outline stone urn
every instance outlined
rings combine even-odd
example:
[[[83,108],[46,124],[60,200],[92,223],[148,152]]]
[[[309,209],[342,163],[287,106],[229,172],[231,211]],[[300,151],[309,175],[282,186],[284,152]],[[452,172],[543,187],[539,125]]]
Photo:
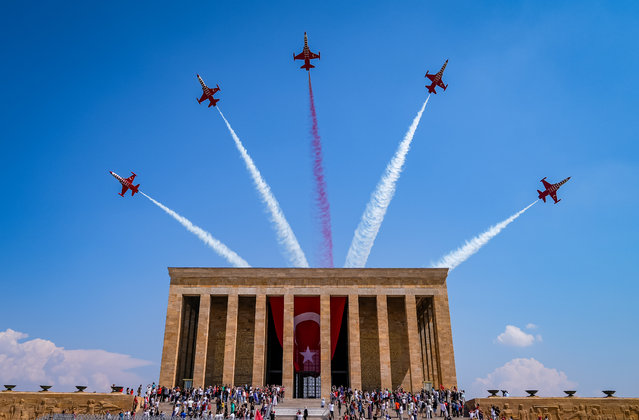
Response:
[[[6,387],[5,391],[11,391],[17,386],[15,385],[4,385],[5,389]]]
[[[535,394],[539,391],[537,390],[525,390],[525,392],[529,394],[528,397],[534,397],[536,396]]]
[[[606,398],[613,397],[613,396],[616,391],[614,390],[604,390],[602,391],[606,396]]]
[[[566,391],[562,391],[566,394],[567,394],[567,397],[573,397],[576,392],[575,390],[564,390]]]
[[[123,391],[123,387],[121,386],[115,386],[115,385],[111,387],[112,389],[112,393],[121,393]]]
[[[499,390],[487,390],[487,391],[490,395],[489,394],[489,398],[492,397],[497,397],[497,392],[498,394]]]
[[[49,385],[40,385],[41,389],[40,393],[41,392],[46,392],[53,386]]]
[[[76,392],[80,392],[79,393],[84,391],[87,387],[88,386],[76,386],[78,385],[75,386],[77,390]]]

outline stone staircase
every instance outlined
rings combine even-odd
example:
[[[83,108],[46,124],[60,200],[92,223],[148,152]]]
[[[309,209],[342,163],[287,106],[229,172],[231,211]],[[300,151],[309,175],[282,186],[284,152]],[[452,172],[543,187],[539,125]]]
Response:
[[[316,420],[320,420],[328,417],[329,413],[328,408],[328,403],[323,409],[321,406],[321,400],[317,399],[298,399],[286,398],[285,401],[279,403],[275,408],[276,420],[295,420],[297,411],[299,410],[303,413],[305,406],[308,410],[309,414],[309,419]]]
[[[275,408],[276,420],[295,420],[297,411],[299,410],[303,413],[305,407],[307,407],[309,412],[308,420],[322,420],[328,417],[329,413],[328,408],[328,403],[323,409],[321,406],[321,400],[317,399],[291,399],[287,398],[284,402],[280,402]],[[173,405],[170,403],[159,403],[159,410],[165,414],[165,417],[169,418],[173,410]]]

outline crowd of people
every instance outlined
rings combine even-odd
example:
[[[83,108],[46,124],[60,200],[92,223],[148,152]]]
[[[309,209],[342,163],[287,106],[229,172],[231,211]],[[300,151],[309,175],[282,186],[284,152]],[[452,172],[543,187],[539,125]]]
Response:
[[[144,391],[140,385],[137,392],[144,418],[158,417],[173,418],[196,418],[220,420],[275,420],[277,405],[285,399],[286,389],[280,386],[253,387],[248,385],[239,387],[213,386],[187,389],[166,387],[150,384]],[[329,420],[409,420],[428,419],[438,417],[448,418],[464,416],[465,393],[456,389],[430,389],[415,393],[408,392],[399,387],[396,391],[384,390],[362,391],[344,387],[333,387],[329,400],[322,399],[321,406],[328,410]],[[307,420],[308,409],[297,411],[297,420]],[[163,412],[160,403],[168,403],[172,412]],[[133,389],[129,388],[125,393],[133,393]]]

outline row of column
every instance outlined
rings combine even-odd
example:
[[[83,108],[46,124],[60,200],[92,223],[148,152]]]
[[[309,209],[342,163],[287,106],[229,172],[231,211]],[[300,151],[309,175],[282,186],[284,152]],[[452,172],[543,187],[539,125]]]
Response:
[[[170,294],[167,316],[160,380],[160,384],[182,385],[176,383],[176,368],[178,357],[182,294]],[[442,358],[440,362],[441,381],[446,386],[456,385],[454,361],[452,353],[452,338],[447,297],[435,296],[434,305],[439,353]],[[420,341],[417,318],[416,295],[405,295],[405,302],[410,370],[410,383],[413,390],[420,390],[423,385],[423,374]],[[350,386],[355,389],[362,389],[360,335],[359,294],[348,294],[348,326]],[[253,360],[252,373],[253,385],[262,386],[265,378],[267,310],[267,295],[256,295]],[[193,386],[204,386],[211,308],[210,294],[200,295],[200,302],[193,372]],[[391,363],[387,301],[387,295],[376,295],[381,387],[392,389]],[[231,293],[228,297],[222,383],[234,384],[239,296]],[[282,385],[292,393],[294,380],[293,348],[294,312],[294,295],[284,295]],[[331,387],[330,295],[320,295],[321,383],[321,395],[328,396]],[[450,351],[450,355],[442,354],[442,350]]]

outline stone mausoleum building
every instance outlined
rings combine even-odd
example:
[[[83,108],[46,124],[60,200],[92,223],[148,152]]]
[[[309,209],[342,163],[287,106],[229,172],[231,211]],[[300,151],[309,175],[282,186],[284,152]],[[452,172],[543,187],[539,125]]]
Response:
[[[287,390],[287,395],[297,398],[318,398],[327,396],[332,385],[343,385],[366,390],[377,388],[419,390],[426,385],[450,387],[457,385],[446,282],[447,269],[335,269],[277,268],[169,268],[170,286],[160,377],[160,384],[169,386],[245,385],[282,384]]]

